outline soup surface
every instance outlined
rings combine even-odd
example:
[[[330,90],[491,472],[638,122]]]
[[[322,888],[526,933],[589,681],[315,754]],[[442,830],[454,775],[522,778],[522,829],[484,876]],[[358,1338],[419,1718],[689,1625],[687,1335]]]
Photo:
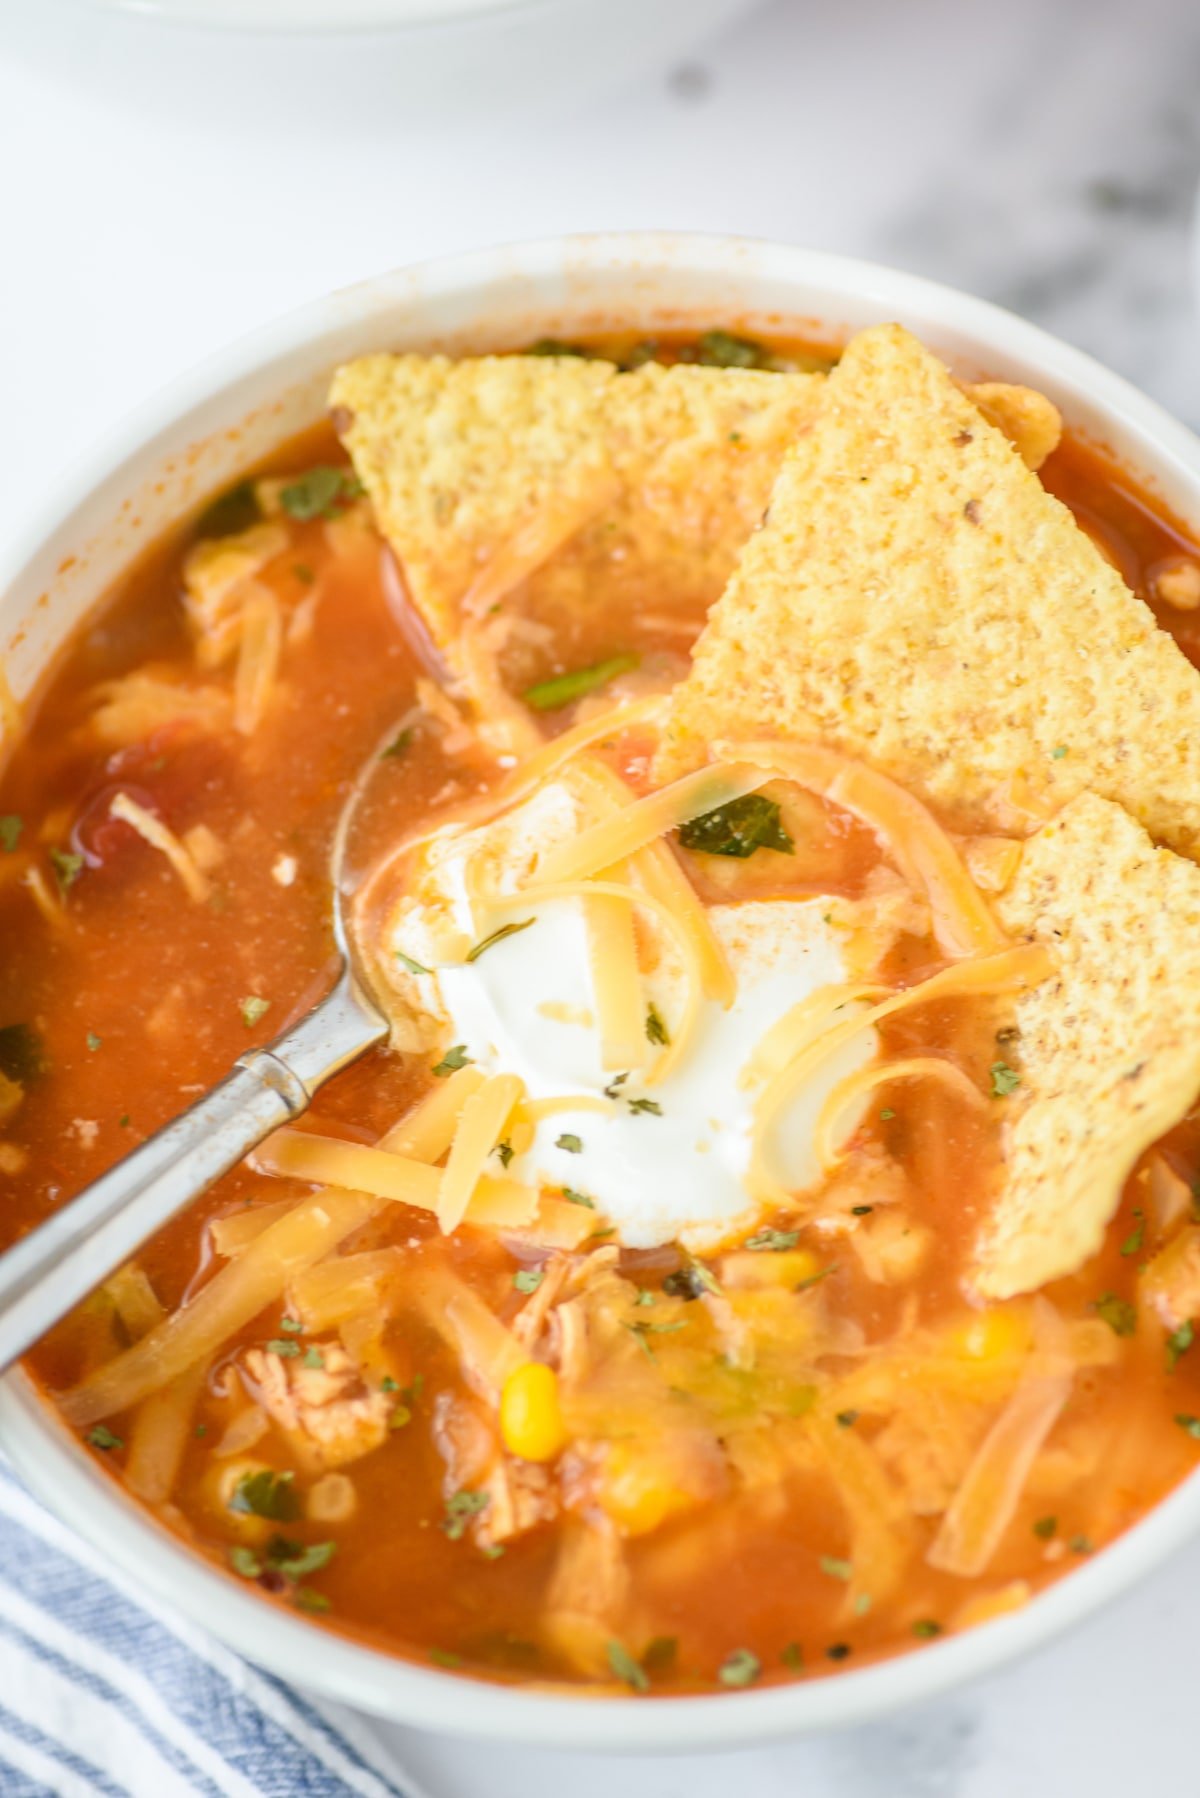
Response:
[[[798,1680],[908,1650],[1016,1607],[1107,1544],[1193,1468],[1200,1449],[1200,1271],[1193,1206],[1200,1137],[1188,1100],[1135,1158],[1097,1252],[1035,1284],[980,1278],[978,1248],[1005,1182],[1009,1119],[1032,1090],[1017,1009],[1048,980],[1054,953],[1003,909],[1024,840],[1047,816],[1031,803],[1023,828],[966,827],[960,816],[823,742],[826,764],[730,747],[670,769],[667,703],[729,569],[680,555],[573,557],[570,520],[463,611],[455,636],[383,539],[366,450],[323,425],[152,552],[72,641],[7,763],[0,805],[0,1178],[4,1242],[17,1240],[315,1002],[331,982],[329,856],[334,823],[360,769],[373,769],[353,854],[359,951],[393,1021],[393,1039],[328,1084],[306,1119],[223,1179],[39,1345],[27,1365],[86,1446],[159,1520],[233,1578],[377,1647],[479,1675],[671,1694]],[[1067,433],[1039,474],[1192,662],[1200,663],[1199,554],[1133,479]],[[594,346],[621,365],[821,372],[834,357],[712,333],[697,342]]]

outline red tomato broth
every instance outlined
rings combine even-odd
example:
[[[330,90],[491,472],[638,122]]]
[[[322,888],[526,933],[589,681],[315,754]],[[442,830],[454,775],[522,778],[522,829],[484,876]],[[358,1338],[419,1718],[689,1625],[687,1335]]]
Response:
[[[336,555],[320,522],[289,521],[290,552],[268,576],[288,603],[319,589],[310,635],[286,651],[283,695],[249,740],[170,727],[108,754],[80,732],[85,690],[150,660],[191,671],[192,653],[176,600],[190,530],[151,554],[75,637],[5,775],[2,811],[24,820],[13,862],[0,853],[0,939],[22,947],[0,958],[0,1024],[33,1024],[49,1071],[30,1081],[9,1134],[29,1157],[18,1171],[0,1171],[8,1242],[16,1239],[213,1083],[247,1046],[270,1039],[324,989],[331,965],[327,864],[333,827],[356,773],[414,703],[429,665],[420,630],[399,629],[385,551],[366,532],[351,555]],[[1197,1446],[1173,1419],[1200,1410],[1200,1355],[1168,1371],[1158,1328],[1140,1330],[1118,1364],[1081,1373],[1061,1427],[1067,1440],[1099,1423],[1123,1449],[1100,1497],[1086,1482],[1063,1499],[1030,1487],[983,1580],[966,1582],[923,1561],[937,1522],[915,1519],[915,1552],[901,1593],[881,1605],[850,1611],[846,1584],[827,1567],[850,1554],[849,1532],[816,1473],[791,1473],[783,1517],[730,1493],[628,1541],[626,1552],[637,1608],[636,1655],[654,1637],[677,1640],[670,1663],[651,1677],[656,1691],[711,1689],[727,1654],[749,1648],[769,1681],[809,1672],[856,1664],[909,1647],[928,1621],[952,1629],[976,1590],[1000,1606],[1007,1581],[1042,1587],[1131,1522],[1194,1466]],[[490,1560],[447,1531],[440,1429],[464,1377],[448,1347],[412,1309],[390,1322],[385,1340],[397,1390],[424,1383],[380,1448],[349,1465],[359,1504],[349,1524],[280,1523],[301,1544],[337,1537],[337,1553],[310,1581],[333,1626],[384,1648],[506,1680],[581,1678],[538,1634],[556,1550],[556,1524],[531,1529]],[[846,1157],[884,1151],[909,1170],[914,1219],[932,1241],[919,1281],[923,1318],[950,1327],[967,1315],[959,1288],[965,1254],[992,1187],[987,1128],[942,1088],[919,1082],[880,1086]],[[1045,482],[1102,533],[1144,594],[1160,561],[1193,550],[1180,528],[1092,450],[1068,438],[1044,470]],[[155,1514],[217,1564],[265,1531],[235,1527],[213,1483],[213,1450],[229,1420],[221,1373],[242,1346],[280,1337],[282,1305],[272,1305],[224,1346],[205,1385],[172,1499]],[[857,898],[881,854],[872,836],[833,807],[802,796],[784,802],[798,847],[794,867],[775,856],[735,868],[738,897],[835,893]],[[415,1292],[426,1269],[451,1265],[504,1321],[516,1313],[515,1256],[491,1233],[466,1227],[444,1240],[426,1214],[389,1204],[344,1247],[398,1246]],[[380,843],[487,790],[499,773],[484,760],[443,756],[434,732],[421,727],[416,745],[379,765],[367,841]],[[238,1167],[137,1257],[168,1311],[200,1287],[218,1264],[206,1234],[209,1220],[308,1190]],[[372,1143],[430,1086],[427,1060],[377,1050],[327,1085],[306,1128]],[[602,635],[577,635],[510,672],[525,682],[634,648],[664,682],[681,672],[687,637],[646,619],[642,593],[609,611]],[[953,1001],[900,1016],[883,1031],[888,1053],[949,1052],[984,1090],[1002,1011]],[[202,822],[223,846],[208,904],[193,906],[160,855],[103,811],[119,789],[147,804],[179,835]],[[26,1363],[45,1392],[65,1389],[125,1341],[111,1314],[95,1296],[41,1342]],[[849,1252],[822,1269],[821,1302],[880,1342],[903,1324],[906,1289],[873,1283]],[[1068,1317],[1086,1317],[1101,1292],[1132,1297],[1135,1258],[1122,1254],[1141,1191],[1135,1174],[1100,1257],[1048,1294]],[[87,858],[65,895],[67,927],[47,924],[11,870],[42,841]],[[344,461],[332,433],[322,426],[272,460],[271,475]],[[1165,1141],[1167,1160],[1188,1180],[1200,1169],[1200,1125],[1187,1121]],[[682,1262],[674,1250],[622,1257],[628,1277],[654,1288]],[[651,739],[637,731],[604,752],[640,789]],[[703,900],[728,898],[728,872],[711,857],[683,857]],[[904,985],[926,973],[931,945],[903,938],[888,972]],[[286,1444],[276,1431],[248,1451],[248,1459],[289,1471]],[[1158,606],[1160,620],[1192,655],[1192,617]],[[291,886],[271,873],[280,855],[297,860]],[[665,591],[662,610],[687,617],[689,600]],[[253,1023],[242,1014],[247,996],[270,1001]],[[878,1420],[852,1418],[844,1427],[874,1438]],[[96,1452],[119,1479],[123,1449]],[[122,1437],[131,1419],[107,1420]]]

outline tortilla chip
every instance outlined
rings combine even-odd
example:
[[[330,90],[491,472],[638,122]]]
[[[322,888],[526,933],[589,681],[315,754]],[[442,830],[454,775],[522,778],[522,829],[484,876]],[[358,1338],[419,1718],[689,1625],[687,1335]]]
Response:
[[[789,453],[772,497],[767,523],[752,540],[696,647],[692,673],[677,690],[658,775],[675,773],[704,759],[706,742],[717,735],[819,739],[875,764],[935,805],[959,829],[1023,834],[1088,788],[1124,805],[1152,834],[1188,854],[1200,854],[1200,676],[1061,505],[923,347],[897,325],[860,333],[828,380],[812,426]]]
[[[1058,446],[1062,435],[1062,418],[1053,402],[1035,390],[1022,386],[1003,383],[965,384],[963,390],[988,420],[1002,432],[1017,449],[1027,467],[1037,471]]]
[[[1053,951],[1057,974],[1019,998],[1016,1013],[1019,1041],[996,1052],[1020,1074],[1020,1086],[995,1102],[1007,1108],[1005,1186],[978,1245],[975,1287],[986,1299],[1006,1299],[1072,1272],[1097,1251],[1138,1156],[1186,1113],[1200,1088],[1200,867],[1153,843],[1122,808],[1094,795],[1082,795],[1026,843],[1015,881],[996,906],[1004,927]]]

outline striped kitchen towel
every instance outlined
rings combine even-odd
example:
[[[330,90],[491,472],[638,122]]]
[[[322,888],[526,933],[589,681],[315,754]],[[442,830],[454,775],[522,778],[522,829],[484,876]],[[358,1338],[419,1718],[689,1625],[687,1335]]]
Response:
[[[100,1559],[39,1505],[0,1464],[0,1793],[5,1798],[422,1798],[411,1780],[399,1772],[361,1719],[337,1707],[318,1703],[252,1666],[143,1596],[115,1584]]]

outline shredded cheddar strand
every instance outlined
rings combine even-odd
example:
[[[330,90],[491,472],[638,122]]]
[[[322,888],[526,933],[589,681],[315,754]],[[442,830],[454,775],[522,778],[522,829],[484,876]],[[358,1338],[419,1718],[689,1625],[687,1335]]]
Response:
[[[838,1146],[838,1126],[846,1108],[879,1086],[895,1081],[917,1078],[939,1079],[974,1108],[986,1109],[988,1101],[962,1069],[943,1057],[921,1056],[882,1062],[856,1071],[839,1082],[828,1095],[819,1113],[814,1132],[814,1145],[819,1160],[826,1173],[834,1173],[842,1158]]]
[[[523,1081],[511,1074],[500,1074],[486,1080],[465,1102],[439,1185],[436,1207],[439,1226],[444,1234],[452,1233],[467,1214],[477,1187],[484,1176],[485,1165],[501,1138],[509,1116],[524,1093]]]
[[[772,778],[770,770],[742,765],[720,765],[702,769],[650,794],[547,853],[540,872],[547,885],[583,879],[629,856],[678,826],[755,791]]]

